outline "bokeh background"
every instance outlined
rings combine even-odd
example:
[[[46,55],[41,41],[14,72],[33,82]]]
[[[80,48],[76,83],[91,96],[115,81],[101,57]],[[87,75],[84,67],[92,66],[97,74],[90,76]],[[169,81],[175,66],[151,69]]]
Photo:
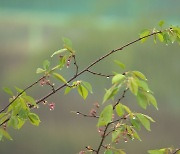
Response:
[[[60,38],[65,37],[71,38],[77,54],[78,64],[81,70],[94,60],[111,50],[117,48],[130,41],[138,37],[139,32],[143,29],[157,27],[157,23],[161,20],[165,20],[168,25],[180,25],[179,16],[180,4],[180,0],[151,0],[147,1],[141,0],[69,0],[0,0],[0,87],[7,86],[11,88],[15,86],[22,88],[40,78],[35,72],[37,67],[40,67],[44,59],[48,59],[56,64],[57,58],[50,59],[50,56],[53,52],[61,48],[63,44]],[[147,132],[143,128],[140,134],[143,141],[130,141],[126,143],[120,142],[119,147],[124,149],[129,154],[145,154],[148,149],[153,149],[174,146],[180,146],[180,137],[179,133],[180,127],[180,67],[180,47],[176,44],[166,46],[160,43],[154,44],[151,38],[145,44],[138,43],[125,49],[123,52],[116,53],[94,67],[93,70],[99,71],[106,74],[111,74],[112,70],[122,72],[113,62],[114,59],[119,60],[126,64],[126,70],[137,70],[141,71],[147,76],[150,87],[153,90],[159,105],[159,112],[152,107],[148,107],[146,111],[140,109],[137,105],[135,98],[130,94],[123,102],[134,110],[148,114],[154,118],[156,122],[152,124],[152,132]],[[5,141],[0,143],[0,154],[8,154],[12,153],[17,154],[72,154],[77,153],[87,145],[91,145],[96,147],[100,139],[96,129],[96,120],[92,119],[88,119],[69,113],[72,111],[80,111],[84,113],[88,113],[94,102],[102,102],[102,98],[105,91],[104,89],[109,87],[111,80],[89,74],[85,74],[78,78],[91,82],[95,93],[89,96],[85,102],[80,98],[76,92],[72,92],[65,97],[62,90],[48,99],[49,102],[55,102],[56,106],[54,111],[49,111],[48,107],[42,105],[35,112],[39,113],[42,122],[38,128],[27,124],[19,131],[9,129],[14,141]],[[38,86],[32,90],[27,93],[38,99],[48,93],[49,88]],[[0,94],[0,109],[8,103],[8,97],[1,89]],[[61,72],[67,77],[73,75],[74,68],[72,67]]]

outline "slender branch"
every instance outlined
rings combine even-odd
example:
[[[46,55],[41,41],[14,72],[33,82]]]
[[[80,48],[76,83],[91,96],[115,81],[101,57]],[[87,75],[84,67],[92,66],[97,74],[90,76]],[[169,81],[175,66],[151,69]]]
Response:
[[[108,78],[113,76],[115,75],[110,74],[112,75],[106,75],[104,74],[91,71],[88,69],[87,72],[88,72],[95,75],[106,77]]]
[[[78,68],[79,68],[77,64],[76,57],[74,54],[73,56],[72,56],[74,60],[74,64],[76,68],[76,71],[75,76],[77,76],[78,72]]]
[[[99,118],[99,116],[92,115],[88,115],[80,112],[78,111],[72,111],[72,113],[74,113],[78,115],[82,115],[82,116],[86,117]]]
[[[122,96],[121,96],[113,107],[113,111],[115,108],[125,96],[126,92],[130,89],[128,88],[124,90]]]
[[[42,76],[42,77],[32,84],[27,87],[14,98],[11,102],[0,111],[0,113],[4,112],[13,102],[15,102],[16,99],[26,91],[31,88],[38,83],[40,82],[38,81],[40,81],[46,77],[47,76]]]
[[[60,86],[56,89],[55,89],[51,92],[45,96],[36,101],[36,104],[38,104],[42,102],[52,95],[66,86],[72,81],[82,74],[88,70],[93,66],[101,61],[112,54],[118,51],[122,50],[127,47],[137,42],[138,42],[143,39],[157,34],[160,33],[162,33],[162,31],[156,31],[158,32],[154,32],[148,35],[137,39],[126,44],[121,47],[114,50],[110,51],[106,54],[103,56],[99,58],[93,62],[88,66],[82,70],[82,71],[78,73],[73,77],[67,81],[68,82]],[[12,101],[3,109],[2,109],[0,113],[6,110],[20,95],[28,89],[32,87],[32,86],[36,84],[43,78],[44,78],[44,76],[37,81],[26,88],[13,99],[13,101]],[[4,124],[4,122],[0,124],[0,127],[3,123]],[[77,66],[76,64],[76,68],[78,68]],[[6,123],[8,121],[7,119]],[[77,70],[76,71],[77,73]]]

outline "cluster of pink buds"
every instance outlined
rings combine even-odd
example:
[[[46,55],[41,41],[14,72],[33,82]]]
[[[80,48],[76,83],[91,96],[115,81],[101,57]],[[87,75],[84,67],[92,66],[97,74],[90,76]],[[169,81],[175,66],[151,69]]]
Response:
[[[50,85],[50,80],[48,80],[45,78],[44,78],[40,80],[40,85],[42,86],[46,85]]]
[[[87,152],[84,151],[80,151],[79,154],[85,154]]]
[[[72,56],[69,56],[68,60],[67,58],[67,63],[66,64],[67,68],[69,68]]]
[[[5,122],[3,125],[3,129],[6,130],[7,128],[7,124]]]
[[[98,102],[95,102],[94,105],[96,108],[99,108],[100,106]]]
[[[90,116],[94,116],[95,117],[97,112],[96,111],[95,109],[91,109],[89,114]]]
[[[105,136],[104,135],[104,129],[100,128],[98,128],[98,131],[101,137]]]
[[[48,104],[49,106],[50,111],[54,110],[55,108],[55,104],[56,103],[52,102]]]

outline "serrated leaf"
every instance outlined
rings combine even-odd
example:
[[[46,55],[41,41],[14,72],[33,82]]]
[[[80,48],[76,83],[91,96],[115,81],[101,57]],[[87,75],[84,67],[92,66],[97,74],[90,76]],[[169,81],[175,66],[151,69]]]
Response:
[[[131,92],[135,95],[137,95],[138,91],[138,85],[137,81],[133,78],[130,78],[129,81],[129,88]]]
[[[46,72],[45,71],[45,70],[41,68],[37,68],[36,73],[38,74]]]
[[[136,115],[137,117],[140,121],[143,126],[149,131],[151,131],[150,127],[150,123],[148,118],[142,114],[141,113],[137,113]]]
[[[161,27],[164,25],[164,21],[162,20],[157,24]]]
[[[48,60],[44,60],[43,65],[44,70],[48,70],[50,65],[50,62]]]
[[[65,48],[59,50],[54,52],[51,56],[52,57],[55,55],[60,54],[68,50]]]
[[[28,116],[28,117],[30,121],[33,125],[38,126],[40,122],[39,116],[37,114],[33,113],[29,113]]]
[[[10,136],[8,132],[3,129],[0,128],[0,136],[3,136],[8,139],[11,140],[13,140],[11,136]],[[2,138],[3,137],[1,137],[1,138]]]
[[[57,79],[64,83],[68,83],[67,82],[64,78],[64,77],[57,73],[53,73],[53,76]]]
[[[82,81],[82,84],[87,88],[90,93],[93,93],[91,84],[88,82]]]
[[[133,71],[133,74],[139,78],[144,80],[148,80],[147,79],[144,74],[138,71]]]
[[[137,99],[138,105],[144,109],[146,109],[148,104],[148,101],[145,94],[143,92],[139,91],[137,95]]]
[[[124,115],[124,107],[120,102],[118,105],[116,105],[115,109],[117,114],[119,115],[117,116],[121,116],[120,117]]]
[[[147,29],[146,29],[142,31],[140,35],[141,36],[139,37],[144,39],[141,39],[141,42],[143,43],[147,40],[147,36],[146,38],[143,38],[144,37],[149,35],[150,33],[151,32]]]
[[[125,65],[119,61],[118,60],[114,60],[114,61],[120,68],[125,69]]]
[[[119,83],[121,83],[125,78],[125,76],[121,74],[119,74],[115,75],[112,79],[112,84]]]
[[[85,100],[86,99],[88,95],[88,91],[83,85],[79,85],[77,88],[78,92],[83,99]]]
[[[3,91],[10,95],[10,96],[14,96],[14,95],[11,89],[7,87],[3,87]]]
[[[113,106],[111,105],[109,105],[105,107],[101,113],[99,118],[98,121],[97,127],[98,125],[98,127],[107,125],[110,121],[111,123],[113,111]]]

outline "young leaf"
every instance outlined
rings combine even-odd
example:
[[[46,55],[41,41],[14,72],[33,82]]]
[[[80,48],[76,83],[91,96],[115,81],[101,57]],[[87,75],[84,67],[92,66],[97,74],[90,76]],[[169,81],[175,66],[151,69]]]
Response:
[[[133,74],[139,78],[144,80],[148,80],[147,79],[145,76],[145,75],[138,71],[133,71]]]
[[[61,57],[63,58],[60,58],[59,64],[59,68],[65,67],[63,66],[65,65],[67,58],[66,54],[65,56]]]
[[[148,150],[148,153],[151,154],[168,154],[166,149],[161,149],[157,150]]]
[[[119,88],[114,86],[110,88],[111,89],[106,90],[106,92],[103,99],[103,103],[111,98],[112,98],[116,95],[119,90]]]
[[[115,75],[112,79],[112,84],[118,83],[122,82],[125,78],[125,76],[121,74],[119,74]]]
[[[54,52],[51,56],[52,57],[55,55],[60,54],[68,50],[65,48],[59,50]]]
[[[164,40],[164,38],[162,34],[160,33],[157,34],[157,35],[160,42],[163,42]]]
[[[120,117],[124,115],[124,107],[120,102],[117,106],[116,104],[115,110],[116,108],[116,113],[119,115],[117,116],[121,116]]]
[[[45,72],[45,70],[41,68],[37,68],[36,73],[39,74]]]
[[[92,91],[92,87],[90,83],[83,81],[82,80],[82,84],[87,88],[90,93],[94,93]]]
[[[151,91],[148,86],[148,85],[145,81],[139,80],[137,80],[137,82],[138,86],[144,90],[144,91],[149,92]]]
[[[147,39],[147,37],[145,38],[142,37],[144,37],[150,34],[150,31],[147,29],[146,29],[142,31],[140,35],[141,36],[139,37],[144,39],[141,39],[141,42],[144,43]]]
[[[157,24],[162,28],[163,24],[164,26],[164,21],[162,20]]]
[[[131,92],[135,95],[137,95],[138,91],[138,86],[137,82],[134,78],[130,78],[129,81],[129,88]]]
[[[148,104],[148,101],[145,94],[143,92],[139,91],[137,95],[137,101],[140,107],[143,107],[141,108],[146,109]]]
[[[105,150],[104,154],[113,154],[113,151],[110,149],[106,149],[108,150]]]
[[[88,95],[88,91],[83,85],[79,85],[77,88],[78,92],[83,99],[85,100],[86,99]]]
[[[101,113],[99,118],[97,126],[98,126],[98,127],[107,125],[110,121],[111,123],[113,111],[113,106],[111,105],[109,105],[105,107]]]
[[[130,119],[131,124],[135,127],[133,128],[136,128],[138,130],[142,129],[141,128],[141,126],[139,120],[136,118],[134,117]]]
[[[47,60],[46,59],[43,63],[43,66],[44,70],[48,70],[50,65],[50,62]]]
[[[133,117],[132,110],[131,112],[130,108],[124,105],[123,106],[124,110],[128,113],[129,113],[131,117]]]
[[[67,87],[66,86],[64,94],[68,94],[72,89],[73,88]]]
[[[149,131],[151,131],[150,127],[150,123],[148,118],[142,114],[141,113],[137,113],[136,115],[137,117],[145,128]]]
[[[67,83],[67,82],[64,78],[64,77],[57,73],[53,73],[53,76],[57,79],[63,82],[63,83]]]
[[[24,124],[26,120],[21,120],[23,119],[18,118],[18,122],[17,129],[20,129]]]
[[[148,93],[144,94],[146,95],[148,101],[158,110],[157,102],[155,98],[152,94]]]
[[[33,97],[25,95],[24,97],[23,95],[23,97],[27,103],[32,105],[37,106],[36,102]]]
[[[32,124],[38,126],[40,122],[39,116],[37,114],[33,113],[29,113],[28,116],[29,119]]]
[[[112,132],[112,142],[115,142],[118,138],[122,131],[122,128],[120,128],[116,129],[116,130]]]
[[[72,41],[70,39],[63,37],[62,39],[65,45],[71,48],[72,48]]]
[[[18,124],[19,122],[16,116],[11,116],[10,120],[8,122],[8,126],[12,126],[15,130],[16,129],[18,128]]]
[[[120,68],[125,69],[125,65],[119,61],[118,60],[114,60],[114,61]]]
[[[11,96],[14,96],[13,92],[12,91],[12,90],[7,87],[5,87],[3,88],[4,92],[5,92]]]
[[[8,132],[3,129],[0,128],[0,138],[2,139],[1,135],[2,136],[3,136],[8,139],[11,140],[13,140],[11,136],[10,136]]]
[[[133,137],[139,140],[140,141],[142,141],[137,132],[133,129]]]

